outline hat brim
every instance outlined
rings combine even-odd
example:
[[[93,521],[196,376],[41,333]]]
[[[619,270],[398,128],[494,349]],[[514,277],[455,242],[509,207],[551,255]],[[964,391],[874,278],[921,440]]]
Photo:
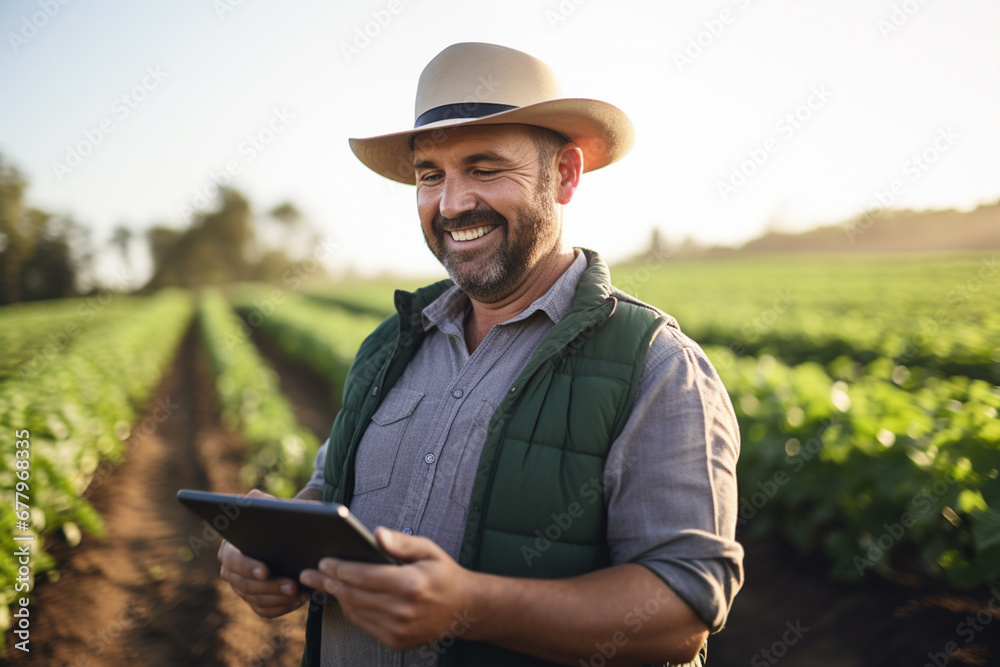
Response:
[[[595,170],[615,162],[629,152],[635,141],[634,129],[627,115],[614,105],[597,100],[573,98],[546,101],[477,118],[450,118],[411,129],[373,137],[349,139],[350,147],[359,160],[374,171],[385,177],[404,184],[415,185],[415,176],[410,138],[418,134],[451,127],[506,124],[525,124],[543,127],[559,132],[580,146],[583,152],[584,172]]]

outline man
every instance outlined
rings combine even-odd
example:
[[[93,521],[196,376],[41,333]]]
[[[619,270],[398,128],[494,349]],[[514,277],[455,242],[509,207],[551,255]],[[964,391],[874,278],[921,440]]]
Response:
[[[452,278],[413,293],[396,292],[397,315],[387,320],[363,343],[346,381],[342,409],[317,460],[316,475],[298,497],[345,503],[379,540],[403,565],[370,565],[325,559],[297,582],[323,592],[312,595],[304,665],[495,665],[703,663],[706,635],[721,628],[742,579],[742,548],[735,542],[738,429],[729,399],[701,349],[679,331],[673,318],[612,288],[605,265],[595,253],[563,244],[561,207],[570,202],[584,172],[615,162],[631,148],[634,131],[623,111],[601,101],[560,99],[552,72],[536,58],[505,47],[471,43],[449,46],[425,68],[418,86],[415,129],[350,142],[359,159],[381,175],[416,186],[418,212],[428,246]],[[225,543],[220,551],[223,578],[263,617],[279,616],[309,600],[291,580],[268,580],[266,567]]]

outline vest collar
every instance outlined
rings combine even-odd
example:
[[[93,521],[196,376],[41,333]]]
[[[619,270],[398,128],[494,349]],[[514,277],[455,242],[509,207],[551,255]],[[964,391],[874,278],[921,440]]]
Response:
[[[394,302],[399,318],[401,329],[422,329],[421,318],[422,310],[454,284],[450,279],[445,279],[411,292],[403,290],[396,290],[394,294]]]
[[[576,297],[571,312],[576,309],[592,307],[601,303],[611,296],[612,288],[609,269],[607,265],[596,251],[580,248],[587,260],[587,267],[580,279]]]

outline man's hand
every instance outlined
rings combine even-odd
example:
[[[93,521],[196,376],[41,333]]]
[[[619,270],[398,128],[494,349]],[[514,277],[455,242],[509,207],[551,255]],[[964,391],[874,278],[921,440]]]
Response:
[[[475,574],[461,567],[435,543],[426,538],[407,535],[380,527],[374,533],[382,547],[403,562],[402,566],[368,564],[325,558],[320,561],[318,569],[306,569],[300,575],[300,583],[336,595],[345,616],[351,623],[389,647],[397,650],[414,648],[445,636],[451,629],[459,615],[467,615],[473,589]]]
[[[244,599],[257,614],[266,618],[272,618],[283,615],[294,610],[309,601],[309,594],[301,592],[296,582],[289,578],[269,579],[268,567],[263,563],[247,557],[233,545],[224,540],[217,555],[221,565],[220,577],[228,582],[237,595]],[[249,492],[249,497],[275,498],[256,489]]]
[[[384,549],[405,563],[401,566],[358,563],[327,558],[320,561],[318,569],[306,569],[300,575],[301,583],[336,596],[348,621],[392,649],[405,650],[450,637],[487,642],[563,664],[573,664],[600,654],[600,647],[612,641],[617,653],[605,662],[610,666],[670,662],[681,664],[692,659],[708,635],[708,629],[687,605],[648,568],[632,563],[614,566],[572,578],[547,580],[504,577],[465,570],[432,541],[378,527],[376,537]]]

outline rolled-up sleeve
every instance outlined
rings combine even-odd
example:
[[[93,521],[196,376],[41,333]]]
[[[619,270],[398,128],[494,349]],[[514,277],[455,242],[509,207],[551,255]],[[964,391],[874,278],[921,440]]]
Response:
[[[699,346],[672,327],[665,327],[654,339],[646,360],[634,404],[622,433],[612,445],[605,467],[604,492],[608,510],[608,538],[613,564],[634,562],[650,568],[696,612],[713,633],[723,628],[733,599],[743,583],[743,548],[734,540],[738,504],[736,466],[739,451],[739,431],[731,402],[717,374]]]

